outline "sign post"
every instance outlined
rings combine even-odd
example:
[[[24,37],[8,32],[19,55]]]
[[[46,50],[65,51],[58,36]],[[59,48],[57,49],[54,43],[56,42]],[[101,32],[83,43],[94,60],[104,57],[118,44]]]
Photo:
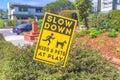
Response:
[[[44,17],[43,21],[42,26],[38,40],[36,48],[34,55],[34,60],[35,60],[51,64],[55,64],[60,63],[60,66],[65,67],[68,56],[68,55],[72,41],[72,40],[76,26],[77,21],[76,20],[64,17],[54,14],[48,13],[46,12],[44,16]]]

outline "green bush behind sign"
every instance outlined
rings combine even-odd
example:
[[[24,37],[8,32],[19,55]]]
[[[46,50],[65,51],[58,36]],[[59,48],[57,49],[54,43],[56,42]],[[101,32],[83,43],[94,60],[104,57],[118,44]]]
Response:
[[[4,20],[0,20],[0,28],[3,28],[4,26]]]

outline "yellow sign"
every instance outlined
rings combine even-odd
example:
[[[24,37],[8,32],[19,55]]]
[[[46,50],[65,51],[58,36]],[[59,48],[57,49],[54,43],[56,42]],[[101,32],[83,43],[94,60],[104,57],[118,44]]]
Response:
[[[46,12],[44,16],[44,21],[43,19],[42,27],[40,32],[39,39],[37,43],[36,49],[34,55],[34,59],[39,61],[51,64],[55,64],[60,63],[61,65],[59,66],[65,67],[68,56],[68,55],[70,48],[73,36],[76,26],[77,21],[75,20],[64,17],[54,14],[48,13]]]

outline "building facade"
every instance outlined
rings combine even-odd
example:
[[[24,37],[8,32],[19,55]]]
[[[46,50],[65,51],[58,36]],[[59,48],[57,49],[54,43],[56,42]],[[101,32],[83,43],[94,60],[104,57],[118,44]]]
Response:
[[[98,12],[98,0],[92,0],[91,6],[92,4],[92,8],[91,12],[94,13]]]
[[[92,0],[92,11],[93,13],[100,12],[108,12],[112,10],[120,10],[120,0]]]
[[[101,0],[100,12],[107,12],[113,10],[113,0]]]
[[[14,3],[8,3],[7,7],[8,5],[8,19],[14,20],[12,19],[23,20],[28,20],[30,18],[36,18],[34,17],[38,18],[38,19],[43,17],[43,14],[41,10],[42,10],[42,7],[27,5],[20,4]]]

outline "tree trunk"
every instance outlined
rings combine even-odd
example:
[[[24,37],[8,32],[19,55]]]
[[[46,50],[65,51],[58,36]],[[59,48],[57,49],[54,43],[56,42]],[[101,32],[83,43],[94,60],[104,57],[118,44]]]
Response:
[[[88,22],[87,18],[85,16],[85,26],[88,30],[89,29]]]

